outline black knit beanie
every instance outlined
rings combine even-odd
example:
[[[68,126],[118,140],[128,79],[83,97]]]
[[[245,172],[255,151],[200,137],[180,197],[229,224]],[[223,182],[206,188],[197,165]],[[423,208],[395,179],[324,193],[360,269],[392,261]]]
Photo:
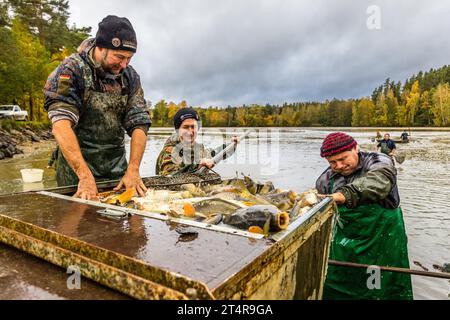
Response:
[[[127,18],[123,18],[111,15],[107,15],[99,24],[99,28],[96,37],[96,46],[103,48],[111,49],[116,50],[123,50],[127,51],[136,52],[137,48],[137,43],[136,34],[130,22]]]
[[[187,119],[194,119],[198,121],[199,121],[199,116],[195,109],[191,108],[181,108],[175,115],[173,119],[174,123],[175,129],[179,129],[183,121]]]

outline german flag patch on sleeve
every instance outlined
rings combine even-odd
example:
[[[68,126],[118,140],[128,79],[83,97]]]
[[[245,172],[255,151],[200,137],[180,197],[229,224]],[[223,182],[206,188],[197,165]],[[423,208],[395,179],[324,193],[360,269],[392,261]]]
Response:
[[[58,83],[58,88],[57,93],[61,95],[66,96],[69,94],[69,89],[71,85],[71,76],[66,74],[62,74],[59,76]]]

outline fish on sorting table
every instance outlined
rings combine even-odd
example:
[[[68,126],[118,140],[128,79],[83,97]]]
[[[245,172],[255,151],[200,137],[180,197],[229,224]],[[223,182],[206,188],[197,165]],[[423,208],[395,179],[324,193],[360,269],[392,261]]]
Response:
[[[276,206],[281,210],[285,210],[283,211],[289,210],[293,207],[297,197],[297,194],[293,191],[283,191],[285,192],[275,193],[270,193],[262,196],[263,198],[267,200],[272,204]]]
[[[157,202],[164,202],[190,198],[192,197],[192,194],[188,191],[177,192],[177,191],[162,190],[148,189],[144,198],[144,199],[149,200],[151,200]]]
[[[240,229],[247,230],[251,227],[259,227],[267,234],[272,231],[278,231],[286,229],[289,223],[289,217],[288,213],[278,210],[278,208],[272,205],[257,205],[236,210],[233,214],[225,216],[223,220],[224,223]]]
[[[299,199],[297,199],[293,207],[289,212],[289,217],[292,219],[296,218],[304,214],[312,208],[309,206],[302,207],[302,201]]]
[[[300,195],[301,203],[301,207],[311,207],[315,205],[319,202],[319,197],[318,199],[317,191],[313,190],[315,191],[309,191],[305,192]]]
[[[234,189],[223,190],[219,193],[215,193],[214,197],[223,198],[223,199],[232,200],[242,201],[248,205],[271,205],[272,203],[265,199],[260,195],[256,194],[252,194],[248,189],[246,183],[241,179],[236,178],[225,182],[223,186],[230,186]]]
[[[129,189],[128,189],[122,193],[118,194],[113,191],[111,192],[107,192],[99,194],[99,198],[102,203],[117,205],[124,206],[128,204],[137,193],[135,188],[131,188]]]
[[[262,185],[261,186],[259,190],[258,189],[258,194],[263,195],[267,194],[271,192],[275,189],[273,184],[270,180]]]
[[[246,176],[244,176],[244,182],[246,186],[247,189],[251,194],[256,195],[258,190],[258,184],[253,181],[250,177]]]
[[[193,184],[185,184],[181,186],[182,189],[187,191],[194,197],[205,197],[206,195],[205,191],[198,187]]]
[[[217,198],[210,198],[212,199],[207,199],[197,202],[193,203],[193,206],[197,212],[207,216],[214,214],[220,213],[225,215],[230,214],[243,207],[245,205],[239,205],[235,202],[229,201],[223,199]]]
[[[212,214],[210,215],[204,220],[202,222],[207,224],[210,225],[217,225],[222,221],[223,217],[223,215],[219,213],[215,214]]]

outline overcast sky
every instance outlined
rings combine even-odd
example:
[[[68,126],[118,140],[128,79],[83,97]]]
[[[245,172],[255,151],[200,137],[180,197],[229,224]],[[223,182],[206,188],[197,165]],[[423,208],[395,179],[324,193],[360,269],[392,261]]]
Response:
[[[368,95],[387,78],[403,81],[412,74],[449,64],[450,43],[448,39],[450,32],[450,0],[388,0],[384,1],[348,0],[325,1],[311,0],[220,0],[175,1],[113,0],[104,1],[82,0],[70,0],[72,20],[78,26],[91,26],[95,35],[99,21],[108,14],[129,17],[138,35],[138,51],[131,63],[140,75],[146,97],[154,103],[162,99],[177,102],[184,100],[194,106],[278,103],[300,101],[321,101],[334,98],[356,98]]]

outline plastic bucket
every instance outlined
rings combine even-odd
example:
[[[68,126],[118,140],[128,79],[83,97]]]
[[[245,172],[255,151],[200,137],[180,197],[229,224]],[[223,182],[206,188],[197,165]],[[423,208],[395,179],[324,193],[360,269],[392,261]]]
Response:
[[[43,174],[44,170],[40,169],[23,169],[19,171],[21,171],[22,179],[25,183],[28,183],[41,182],[43,178]]]

